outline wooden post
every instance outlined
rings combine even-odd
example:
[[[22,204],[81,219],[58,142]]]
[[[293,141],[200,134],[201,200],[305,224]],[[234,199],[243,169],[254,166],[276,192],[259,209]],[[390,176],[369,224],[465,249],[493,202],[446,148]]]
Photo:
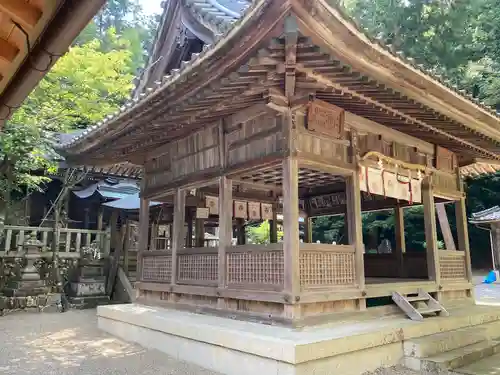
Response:
[[[114,250],[115,249],[117,241],[117,237],[118,218],[119,214],[118,210],[114,209],[113,209],[111,213],[110,222],[109,227],[110,225],[111,235],[111,246]],[[146,227],[146,233],[149,231]],[[148,210],[149,212],[149,207]],[[146,235],[147,238],[147,234]]]
[[[466,209],[466,204],[465,195],[461,199],[455,202],[455,209],[456,221],[458,244],[458,249],[465,252],[466,269],[467,275],[467,280],[472,284],[472,271],[470,251],[470,247],[468,231],[468,223]],[[461,177],[460,171],[457,167],[458,184],[459,190],[463,193],[464,189],[463,185],[463,181]],[[492,226],[489,233],[493,230]],[[495,264],[492,265],[495,267]]]
[[[283,220],[284,226],[283,230],[284,234],[284,273],[285,271],[284,287],[285,291],[289,294],[293,300],[299,295],[300,291],[299,249],[299,207],[298,184],[298,159],[291,157],[287,157],[283,162]]]
[[[436,210],[438,218],[439,223],[445,244],[446,250],[456,250],[455,242],[452,234],[451,229],[446,211],[445,203],[436,203]]]
[[[359,178],[356,172],[351,176],[346,178],[346,184],[347,212],[348,234],[349,244],[355,246],[355,264],[356,280],[359,288],[363,291],[365,288],[364,252],[364,247],[362,231],[361,204],[361,195]],[[359,310],[366,310],[366,301],[364,298],[359,300]]]
[[[98,210],[97,223],[97,229],[98,231],[102,231],[103,229],[103,215],[104,211],[103,210],[103,206],[100,206]]]
[[[205,247],[205,240],[204,242],[205,236],[204,219],[196,219],[195,222],[195,247]]]
[[[270,226],[270,242],[273,243],[278,243],[278,239],[277,212],[278,205],[277,204],[273,204],[272,210],[272,219],[269,224]]]
[[[186,244],[186,248],[192,248],[193,246],[193,240],[194,228],[193,223],[194,225],[192,212],[189,208],[186,215],[187,217],[187,225]]]
[[[427,266],[429,279],[435,281],[439,287],[440,281],[440,275],[439,258],[436,225],[436,217],[434,195],[433,197],[432,181],[431,177],[427,177],[422,184],[422,198],[424,209],[425,233],[427,256]]]
[[[129,276],[129,260],[130,240],[131,230],[130,221],[126,220],[125,228],[124,249],[124,255],[123,253],[124,260],[123,265],[124,271],[127,276]]]
[[[305,237],[304,242],[307,243],[312,243],[312,218],[308,216],[309,217],[306,217],[304,221],[305,225]]]
[[[218,259],[218,275],[219,279],[218,282],[219,288],[226,288],[226,248],[231,246],[232,234],[232,181],[225,176],[220,178],[219,183],[219,236]]]
[[[176,284],[177,276],[177,267],[178,263],[177,258],[177,253],[179,249],[182,246],[184,237],[185,208],[185,191],[181,189],[177,189],[175,193],[174,203],[173,224],[172,252],[172,259],[171,263],[172,265],[171,280],[171,284]]]
[[[237,218],[239,219],[236,219],[237,233],[237,244],[240,245],[245,245],[246,241],[245,225],[245,220],[241,218]]]
[[[395,255],[398,261],[399,273],[399,277],[403,278],[406,277],[405,267],[404,260],[404,255],[406,252],[406,247],[404,221],[404,209],[399,206],[394,209],[395,221],[395,228],[396,244]]]
[[[139,280],[142,278],[142,256],[144,252],[148,250],[149,228],[150,211],[149,200],[141,197],[140,201],[139,224],[139,238],[138,243],[137,266],[137,276]]]

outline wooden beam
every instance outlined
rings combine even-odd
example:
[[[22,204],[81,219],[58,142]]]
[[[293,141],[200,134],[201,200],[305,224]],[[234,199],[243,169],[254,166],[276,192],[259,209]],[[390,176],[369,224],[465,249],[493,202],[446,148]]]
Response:
[[[453,236],[448,218],[446,211],[445,203],[436,203],[436,210],[438,218],[439,223],[445,244],[446,250],[456,250],[455,242]]]
[[[6,40],[1,38],[0,39],[0,59],[6,62],[10,63],[14,61],[14,60],[17,56],[19,52],[19,48],[18,48]]]
[[[171,284],[174,285],[176,284],[177,276],[177,254],[178,250],[182,247],[184,231],[185,213],[185,191],[181,189],[177,189],[175,195],[174,211],[173,224],[172,253]]]
[[[232,234],[232,181],[224,176],[219,179],[219,237],[218,260],[218,284],[219,288],[226,288],[226,248],[231,246]]]
[[[440,282],[440,275],[439,258],[436,228],[436,218],[435,203],[433,194],[431,177],[427,177],[423,182],[422,187],[422,200],[424,208],[425,234],[427,249],[427,266],[429,279],[435,281],[438,285]]]
[[[9,16],[13,20],[18,23],[25,28],[30,29],[36,26],[36,25],[42,16],[42,11],[37,8],[31,4],[24,1],[18,0],[0,0],[0,12],[1,12]]]

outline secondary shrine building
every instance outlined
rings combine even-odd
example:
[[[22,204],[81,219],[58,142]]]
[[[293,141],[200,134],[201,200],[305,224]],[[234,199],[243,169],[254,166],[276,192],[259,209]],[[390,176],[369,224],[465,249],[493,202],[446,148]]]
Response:
[[[256,0],[239,9],[200,7],[197,1],[168,1],[154,52],[168,55],[142,80],[134,99],[110,116],[64,146],[63,151],[71,164],[104,165],[127,162],[145,167],[141,193],[138,296],[137,303],[295,326],[335,320],[339,312],[365,313],[374,300],[428,291],[443,306],[472,301],[471,267],[461,168],[480,162],[497,163],[500,159],[500,120],[494,112],[403,57],[394,55],[388,47],[364,34],[338,9],[324,0]],[[362,236],[362,212],[383,209],[396,210],[396,246],[391,253],[371,254]],[[346,237],[338,244],[311,243],[310,226],[315,215],[345,215]],[[405,245],[403,209],[413,205],[423,205],[425,214],[425,252],[414,252]],[[449,203],[455,206],[457,228],[455,249],[438,247],[436,203]],[[151,201],[163,203],[168,212],[165,220],[171,224],[171,237],[160,250],[152,239],[149,209]],[[269,243],[264,245],[245,243],[244,224],[270,220]],[[205,227],[217,227],[217,245],[204,247]],[[283,217],[282,241],[277,230],[278,215]]]

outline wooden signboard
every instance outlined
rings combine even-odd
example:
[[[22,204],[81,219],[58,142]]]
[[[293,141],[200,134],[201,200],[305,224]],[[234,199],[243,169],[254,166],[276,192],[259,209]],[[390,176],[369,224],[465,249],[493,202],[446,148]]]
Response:
[[[210,213],[210,212],[209,208],[202,208],[198,207],[196,210],[196,218],[199,219],[206,219],[209,217]]]
[[[209,213],[212,215],[218,215],[218,198],[216,197],[208,197],[207,195],[206,200],[206,206],[209,210]]]
[[[455,171],[457,167],[457,162],[456,155],[452,152],[440,146],[436,146],[436,169],[441,170],[452,172],[456,172]]]
[[[260,207],[260,203],[258,202],[248,202],[248,219],[251,220],[260,220],[261,218]]]
[[[261,206],[261,215],[263,220],[272,220],[273,218],[273,209],[272,204],[262,203]]]
[[[344,137],[344,130],[345,114],[344,109],[320,100],[314,100],[309,105],[307,120],[307,126],[308,130],[320,133],[339,139]]]
[[[247,219],[248,216],[247,211],[247,202],[243,201],[236,201],[235,199],[234,204],[234,215],[232,215],[236,218],[240,218]]]

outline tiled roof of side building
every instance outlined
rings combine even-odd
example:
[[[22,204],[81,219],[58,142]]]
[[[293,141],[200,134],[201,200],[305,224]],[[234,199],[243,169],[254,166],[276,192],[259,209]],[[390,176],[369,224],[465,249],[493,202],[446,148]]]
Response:
[[[474,224],[487,223],[496,222],[500,221],[500,207],[498,206],[494,206],[494,207],[475,213],[473,213],[471,219],[470,217],[469,221]]]

